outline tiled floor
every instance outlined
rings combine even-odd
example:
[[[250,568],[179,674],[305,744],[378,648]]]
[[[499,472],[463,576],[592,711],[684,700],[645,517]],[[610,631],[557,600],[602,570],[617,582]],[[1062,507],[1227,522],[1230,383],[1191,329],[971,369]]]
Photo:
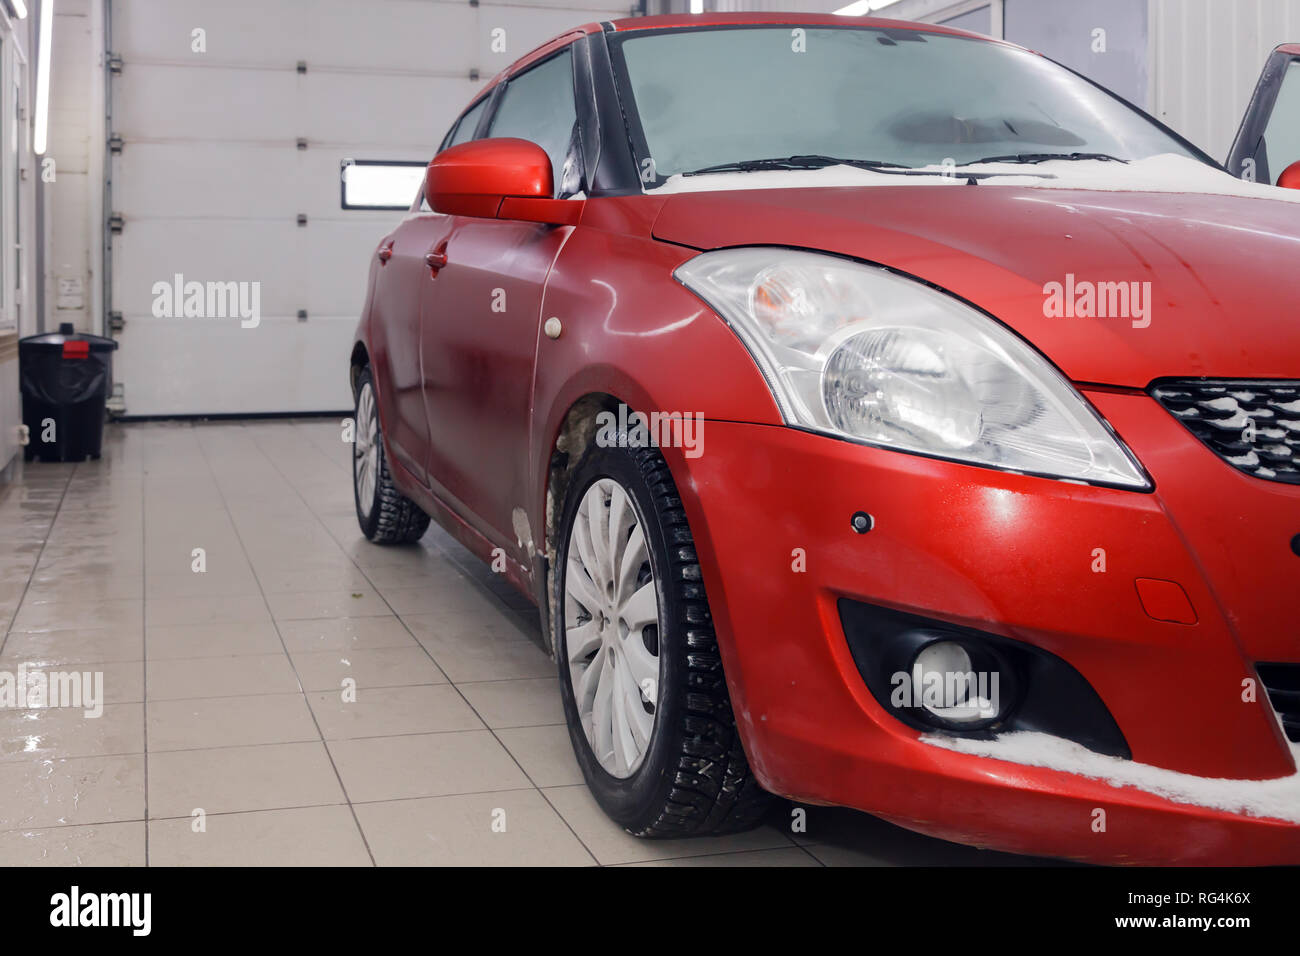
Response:
[[[804,832],[791,832],[792,806],[779,804],[766,827],[735,837],[666,842],[634,840],[606,819],[587,794],[567,741],[552,664],[536,643],[536,618],[523,599],[435,526],[418,548],[380,548],[363,541],[353,515],[347,454],[337,421],[110,425],[103,460],[75,465],[28,464],[0,493],[0,670],[103,672],[103,716],[89,719],[80,708],[0,709],[0,864],[192,865],[641,864],[782,865],[1023,862],[927,839],[849,811],[809,810]],[[344,701],[344,679],[355,681],[355,701]]]

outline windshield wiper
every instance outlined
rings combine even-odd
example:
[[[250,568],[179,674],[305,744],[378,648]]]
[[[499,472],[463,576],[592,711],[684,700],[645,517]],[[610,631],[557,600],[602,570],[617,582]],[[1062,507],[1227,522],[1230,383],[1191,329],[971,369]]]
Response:
[[[872,170],[910,169],[903,164],[872,160],[838,158],[820,154],[809,154],[785,157],[743,160],[719,164],[683,173],[684,177],[726,172],[750,172],[776,170],[800,170],[819,169],[839,165],[843,165]]]
[[[1037,153],[1022,153],[991,156],[960,164],[960,166],[966,166],[989,163],[1010,163],[1035,164],[1054,160],[1075,161],[1096,160],[1128,163],[1129,161],[1104,153],[1089,152],[1056,153],[1044,152]]]
[[[783,170],[814,170],[840,165],[898,175],[946,175],[942,169],[922,169],[898,163],[875,160],[842,158],[819,154],[804,154],[782,157],[741,160],[714,165],[683,173],[685,177],[730,172],[749,172]],[[1096,160],[1128,163],[1129,161],[1104,153],[1088,152],[1056,153],[1040,152],[997,155],[959,164],[956,168],[979,164],[1002,163],[1036,164],[1053,160],[1075,161]]]

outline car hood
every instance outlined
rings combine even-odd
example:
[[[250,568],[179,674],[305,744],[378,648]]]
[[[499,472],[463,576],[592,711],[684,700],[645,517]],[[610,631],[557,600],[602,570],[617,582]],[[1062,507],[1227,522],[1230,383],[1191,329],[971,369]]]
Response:
[[[1252,185],[1244,195],[1014,185],[987,178],[976,185],[948,180],[939,186],[921,184],[751,189],[669,195],[652,228],[656,238],[701,249],[758,244],[823,250],[880,264],[934,284],[992,314],[1032,342],[1076,382],[1143,388],[1160,377],[1300,378],[1300,212],[1292,191]],[[1132,297],[1126,314],[1095,314],[1122,310],[1124,290]],[[1090,316],[1088,287],[1095,293]]]

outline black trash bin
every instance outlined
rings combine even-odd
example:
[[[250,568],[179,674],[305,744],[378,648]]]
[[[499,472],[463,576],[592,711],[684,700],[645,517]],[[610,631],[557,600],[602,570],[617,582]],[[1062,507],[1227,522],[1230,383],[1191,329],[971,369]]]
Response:
[[[111,354],[118,344],[110,338],[75,332],[71,323],[62,323],[58,332],[27,337],[19,340],[20,377],[23,407],[23,420],[29,431],[29,442],[25,449],[25,458],[46,461],[82,461],[87,457],[100,458],[106,405],[111,379]]]

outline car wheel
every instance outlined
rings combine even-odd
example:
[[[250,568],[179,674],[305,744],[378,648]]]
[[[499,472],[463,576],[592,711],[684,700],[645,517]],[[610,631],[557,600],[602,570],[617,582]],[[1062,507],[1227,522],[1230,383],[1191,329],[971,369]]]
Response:
[[[402,494],[393,483],[384,449],[371,373],[367,368],[362,370],[357,382],[352,468],[354,483],[354,497],[358,522],[367,539],[378,544],[408,543],[418,541],[427,529],[430,519],[416,504]]]
[[[556,596],[555,641],[562,696],[570,737],[588,786],[606,813],[635,836],[664,838],[732,832],[756,825],[770,801],[753,778],[736,728],[692,536],[669,469],[661,454],[654,448],[604,448],[592,446],[578,466],[567,491],[552,585]]]

